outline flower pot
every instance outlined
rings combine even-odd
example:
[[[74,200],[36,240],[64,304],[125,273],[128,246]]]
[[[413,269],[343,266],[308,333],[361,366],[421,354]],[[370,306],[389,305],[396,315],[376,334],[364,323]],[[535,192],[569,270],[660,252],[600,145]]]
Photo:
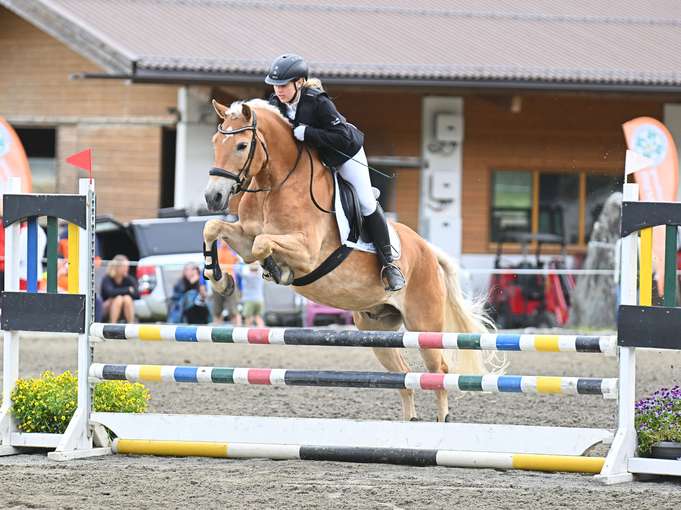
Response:
[[[673,460],[681,460],[681,442],[669,441],[660,441],[652,446],[651,454],[650,456],[655,458]]]

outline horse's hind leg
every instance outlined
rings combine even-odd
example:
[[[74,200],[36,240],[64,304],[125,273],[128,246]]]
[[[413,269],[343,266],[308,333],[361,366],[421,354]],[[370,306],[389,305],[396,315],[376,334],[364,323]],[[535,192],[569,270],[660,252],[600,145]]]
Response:
[[[409,331],[432,332],[442,332],[445,325],[444,311],[445,307],[445,292],[434,292],[438,285],[422,285],[416,291],[413,287],[407,291],[413,291],[408,294],[405,309],[404,320],[405,328]],[[428,371],[434,373],[448,373],[449,367],[441,349],[421,349],[420,354]],[[445,421],[449,413],[448,402],[448,395],[446,390],[435,390],[438,421]]]
[[[425,349],[420,351],[421,356],[428,371],[434,373],[448,373],[449,368],[443,355],[443,351],[439,349]],[[449,415],[448,398],[448,394],[446,390],[435,390],[437,411],[437,421],[447,421]]]
[[[392,372],[409,372],[410,368],[399,349],[387,348],[373,348],[374,355],[387,371]],[[353,313],[356,326],[361,330],[380,330],[393,331],[399,329],[401,320],[392,321],[389,325],[379,320],[372,320],[367,314],[359,312]],[[403,389],[399,391],[402,403],[403,417],[407,421],[416,419],[416,415],[414,395],[414,390],[408,389]]]

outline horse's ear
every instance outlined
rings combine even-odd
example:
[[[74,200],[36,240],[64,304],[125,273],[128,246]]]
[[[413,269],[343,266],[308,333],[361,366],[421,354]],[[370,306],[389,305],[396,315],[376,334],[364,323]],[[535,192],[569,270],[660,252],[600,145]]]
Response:
[[[220,103],[213,99],[212,104],[217,114],[221,119],[225,119],[227,108],[226,106]]]
[[[251,120],[252,112],[250,107],[247,103],[243,103],[242,106],[242,113],[246,121],[250,121]]]

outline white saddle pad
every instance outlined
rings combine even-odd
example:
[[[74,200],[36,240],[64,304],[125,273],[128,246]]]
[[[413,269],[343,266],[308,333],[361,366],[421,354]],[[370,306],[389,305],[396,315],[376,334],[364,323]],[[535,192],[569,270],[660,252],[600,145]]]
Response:
[[[372,253],[376,253],[375,246],[371,243],[366,243],[360,238],[356,243],[348,240],[350,229],[348,220],[344,212],[338,188],[338,182],[334,171],[334,185],[336,189],[334,208],[341,241],[342,244],[357,250]],[[401,241],[391,222],[388,220],[388,225],[391,245],[393,248],[393,254],[395,259],[399,259],[401,252]]]

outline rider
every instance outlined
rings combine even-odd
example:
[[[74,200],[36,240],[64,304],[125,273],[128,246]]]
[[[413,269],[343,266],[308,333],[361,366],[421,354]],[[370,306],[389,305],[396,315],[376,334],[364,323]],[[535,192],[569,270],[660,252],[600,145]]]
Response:
[[[387,290],[396,291],[404,287],[405,279],[401,271],[395,264],[386,220],[381,207],[375,199],[371,185],[366,157],[363,147],[364,134],[344,118],[337,110],[317,79],[308,79],[308,66],[302,57],[292,54],[284,54],[274,60],[265,79],[266,83],[274,86],[274,92],[269,101],[293,124],[293,134],[297,140],[304,141],[318,149],[319,156],[328,167],[337,169],[341,176],[353,185],[357,193],[364,222],[372,239],[382,266],[381,277]]]

